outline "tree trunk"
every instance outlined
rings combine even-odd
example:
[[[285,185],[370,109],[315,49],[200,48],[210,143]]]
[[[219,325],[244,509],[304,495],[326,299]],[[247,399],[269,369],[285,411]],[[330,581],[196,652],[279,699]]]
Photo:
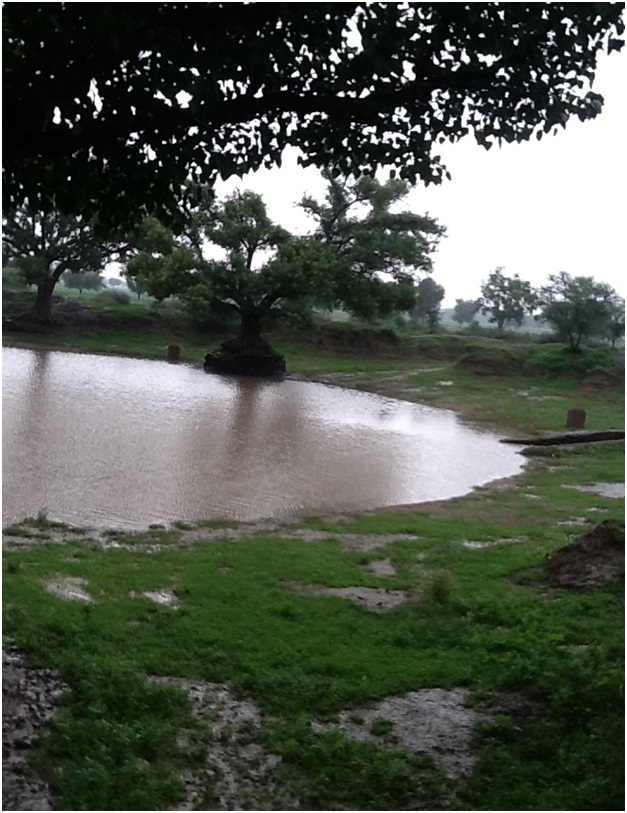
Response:
[[[251,308],[240,311],[241,320],[238,339],[244,349],[258,350],[259,349],[264,349],[268,346],[261,337],[261,315],[259,309],[255,308]]]
[[[599,431],[580,431],[576,432],[555,434],[542,437],[530,438],[502,438],[499,442],[526,446],[546,446],[566,444],[577,444],[589,442],[612,441],[625,440],[625,432],[622,430],[601,430]]]
[[[46,277],[42,282],[38,284],[35,300],[30,315],[32,320],[40,322],[49,323],[52,321],[51,308],[51,299],[57,279],[50,277]]]
[[[580,351],[580,347],[582,336],[580,333],[574,334],[570,331],[568,334],[570,349],[573,354],[578,354]]]

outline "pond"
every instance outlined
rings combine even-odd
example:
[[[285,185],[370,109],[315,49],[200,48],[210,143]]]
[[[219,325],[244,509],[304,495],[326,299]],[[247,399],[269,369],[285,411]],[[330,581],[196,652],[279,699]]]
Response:
[[[399,504],[424,502],[460,496],[487,482],[520,473],[524,461],[513,447],[499,443],[496,435],[466,425],[455,413],[311,382],[240,379],[210,375],[192,365],[41,350],[3,348],[3,523],[10,523],[45,510],[50,518],[72,523],[132,529],[182,519],[226,518],[246,521],[368,509]]]

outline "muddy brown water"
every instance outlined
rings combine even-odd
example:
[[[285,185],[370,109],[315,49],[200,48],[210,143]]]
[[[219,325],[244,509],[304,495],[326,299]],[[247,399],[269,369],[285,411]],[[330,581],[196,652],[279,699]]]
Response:
[[[463,423],[456,413],[311,382],[250,380],[209,375],[192,365],[41,350],[3,348],[3,522],[7,524],[46,510],[50,518],[75,523],[133,529],[180,519],[224,518],[249,521],[267,517],[281,518],[439,500],[460,496],[489,481],[518,474],[525,463],[516,448],[498,443],[498,437]]]

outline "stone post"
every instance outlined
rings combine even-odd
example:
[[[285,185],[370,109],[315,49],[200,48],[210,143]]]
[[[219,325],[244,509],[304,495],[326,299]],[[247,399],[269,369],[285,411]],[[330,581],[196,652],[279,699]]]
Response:
[[[178,345],[169,345],[167,349],[167,361],[179,361],[180,359],[181,347]]]
[[[572,409],[567,411],[566,424],[566,429],[585,429],[586,411],[581,409]]]

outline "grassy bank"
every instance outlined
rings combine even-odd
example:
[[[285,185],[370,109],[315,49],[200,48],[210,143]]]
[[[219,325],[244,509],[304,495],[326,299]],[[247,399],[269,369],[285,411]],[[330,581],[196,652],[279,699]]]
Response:
[[[543,559],[604,519],[624,519],[624,501],[578,488],[624,481],[624,443],[606,443],[535,450],[523,476],[452,501],[335,519],[313,517],[272,529],[209,522],[148,529],[142,534],[101,533],[64,527],[40,517],[4,531],[4,630],[27,654],[32,666],[58,669],[67,687],[54,722],[41,739],[34,763],[56,790],[62,809],[171,809],[186,796],[185,772],[196,775],[196,809],[225,809],[225,799],[246,809],[443,809],[510,810],[623,809],[623,585],[612,578],[586,590],[560,589],[547,582]],[[562,429],[567,408],[586,408],[589,429],[624,427],[624,391],[607,380],[601,389],[581,385],[589,370],[549,377],[520,372],[535,350],[521,347],[502,375],[476,375],[468,361],[469,348],[443,338],[375,360],[291,343],[292,369],[392,395],[459,410],[472,420],[530,433]],[[463,698],[452,717],[474,711],[476,736],[468,751],[477,759],[470,774],[449,774],[436,749],[421,755],[407,750],[394,715],[382,712],[372,721],[368,710],[384,699],[435,689]],[[323,590],[375,589],[403,599],[387,613]],[[64,581],[86,591],[93,601],[69,601],[45,588]],[[204,716],[190,702],[202,685],[217,698]],[[336,728],[346,719],[364,735],[357,741]],[[153,596],[168,594],[173,603],[157,603]],[[224,723],[232,702],[240,711]]]

